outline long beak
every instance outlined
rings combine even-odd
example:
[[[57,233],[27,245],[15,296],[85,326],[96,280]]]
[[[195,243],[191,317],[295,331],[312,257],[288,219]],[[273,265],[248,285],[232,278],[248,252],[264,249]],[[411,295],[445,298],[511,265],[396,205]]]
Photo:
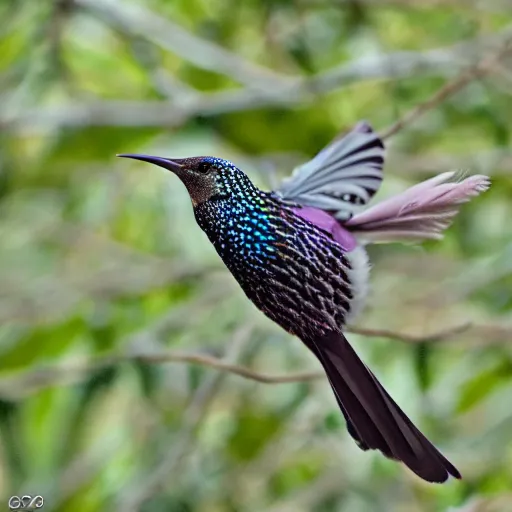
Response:
[[[166,158],[148,155],[140,154],[118,154],[117,157],[129,158],[147,162],[161,167],[173,172],[177,173],[184,168],[181,165],[174,161]]]

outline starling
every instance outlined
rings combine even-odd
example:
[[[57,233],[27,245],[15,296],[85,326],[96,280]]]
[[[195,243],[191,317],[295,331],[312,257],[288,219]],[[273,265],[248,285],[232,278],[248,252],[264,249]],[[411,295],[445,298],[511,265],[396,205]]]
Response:
[[[368,289],[369,265],[365,245],[373,242],[414,241],[442,238],[442,231],[450,225],[460,205],[488,188],[490,183],[486,176],[476,175],[464,178],[453,172],[447,172],[416,185],[397,195],[370,207],[365,207],[380,186],[384,161],[384,143],[366,122],[361,122],[345,135],[334,140],[310,161],[299,167],[274,191],[262,191],[232,162],[216,157],[167,158],[138,154],[117,155],[155,164],[176,174],[188,190],[197,222],[249,299],[267,316],[287,331],[301,339],[317,358],[324,369],[350,433],[360,448],[380,450],[385,456],[402,462],[421,478],[429,482],[445,482],[449,476],[461,478],[460,473],[413,424],[358,356],[343,334],[343,327],[361,311]]]

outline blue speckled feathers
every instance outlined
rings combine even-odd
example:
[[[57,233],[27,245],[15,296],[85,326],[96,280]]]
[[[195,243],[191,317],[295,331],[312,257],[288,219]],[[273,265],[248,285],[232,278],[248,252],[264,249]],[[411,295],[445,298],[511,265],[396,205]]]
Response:
[[[195,210],[197,222],[207,235],[226,265],[249,297],[258,307],[289,332],[301,337],[327,329],[335,329],[344,324],[345,316],[349,312],[352,293],[347,274],[351,267],[342,248],[326,233],[318,229],[312,224],[296,215],[292,207],[282,204],[274,195],[259,191],[239,201],[230,199],[214,201],[198,206]],[[323,280],[314,277],[323,275]]]

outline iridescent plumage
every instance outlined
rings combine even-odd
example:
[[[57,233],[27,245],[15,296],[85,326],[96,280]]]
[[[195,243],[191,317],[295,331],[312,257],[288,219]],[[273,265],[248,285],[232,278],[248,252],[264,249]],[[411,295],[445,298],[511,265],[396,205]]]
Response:
[[[350,282],[347,277],[350,265],[345,252],[329,235],[295,213],[294,208],[282,203],[275,195],[257,190],[247,179],[246,197],[240,201],[236,196],[198,205],[195,209],[196,220],[207,235],[226,265],[247,295],[257,307],[289,332],[300,337],[315,335],[345,324],[345,315],[349,312],[352,295]],[[323,279],[315,279],[314,275],[323,275]]]
[[[454,183],[451,174],[425,182],[392,199],[361,212],[380,185],[384,151],[382,142],[366,123],[361,123],[347,135],[334,141],[310,162],[301,167],[275,192],[260,191],[232,162],[212,157],[197,157],[185,159],[169,159],[144,155],[122,155],[153,163],[173,171],[186,186],[193,204],[196,220],[250,300],[264,313],[287,331],[299,337],[316,356],[324,368],[350,433],[362,449],[378,449],[387,456],[404,462],[411,470],[427,481],[443,483],[450,475],[460,478],[460,473],[416,428],[359,358],[342,333],[343,328],[362,308],[366,294],[369,266],[362,239],[379,240],[379,233],[386,239],[414,239],[437,238],[450,223],[460,204],[488,187],[488,178],[476,176]]]

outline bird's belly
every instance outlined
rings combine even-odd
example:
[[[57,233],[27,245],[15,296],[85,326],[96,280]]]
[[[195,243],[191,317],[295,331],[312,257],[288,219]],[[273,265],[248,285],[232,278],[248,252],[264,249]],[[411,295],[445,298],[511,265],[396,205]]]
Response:
[[[365,295],[369,267],[364,249],[358,248],[351,254],[328,250],[316,252],[314,257],[300,251],[293,254],[283,253],[269,264],[265,273],[259,273],[256,279],[243,277],[237,279],[247,295],[262,312],[289,332],[302,338],[309,336],[319,336],[328,331],[340,329],[361,309]]]

